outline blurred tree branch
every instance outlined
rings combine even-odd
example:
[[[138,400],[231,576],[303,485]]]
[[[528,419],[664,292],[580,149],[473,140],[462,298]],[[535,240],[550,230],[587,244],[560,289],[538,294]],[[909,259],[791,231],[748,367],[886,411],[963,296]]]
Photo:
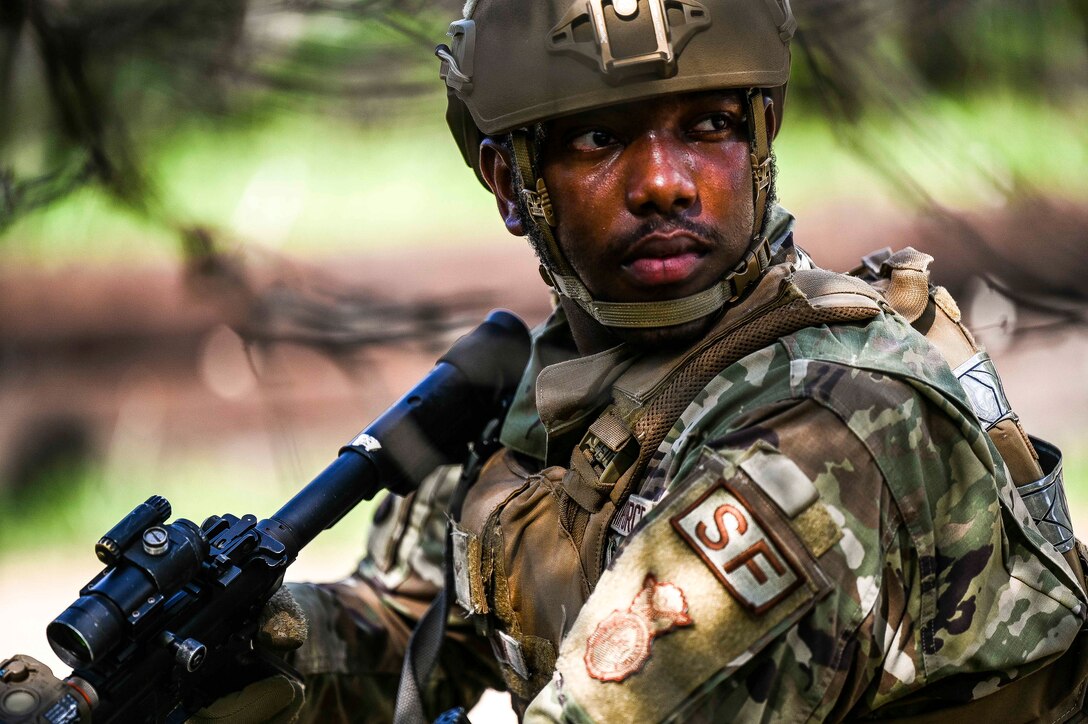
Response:
[[[272,114],[282,101],[304,101],[324,110],[360,102],[381,103],[440,91],[432,50],[461,4],[456,0],[8,0],[0,9],[0,230],[92,184],[129,212],[175,231],[184,254],[195,261],[218,254],[215,235],[195,220],[179,218],[145,165],[146,150],[188,117],[211,116],[223,122],[257,121]],[[1088,0],[809,0],[793,4],[799,23],[788,113],[822,117],[845,147],[878,172],[900,195],[973,250],[982,264],[994,264],[1011,289],[1039,291],[1059,276],[1058,270],[1025,266],[1023,250],[1003,244],[992,230],[982,234],[978,221],[950,210],[877,139],[868,124],[871,118],[895,118],[909,134],[909,143],[946,173],[986,185],[1022,219],[1054,219],[1049,189],[1038,189],[971,157],[969,134],[947,124],[938,128],[925,110],[934,98],[991,91],[994,83],[1059,110],[1088,93]],[[1050,224],[1046,244],[1066,253],[1064,269],[1076,264],[1080,276],[1088,271],[1084,225]],[[1084,301],[1078,286],[1051,285],[1066,297]],[[20,153],[30,138],[41,146],[40,159]],[[207,237],[204,244],[189,243],[196,232]]]

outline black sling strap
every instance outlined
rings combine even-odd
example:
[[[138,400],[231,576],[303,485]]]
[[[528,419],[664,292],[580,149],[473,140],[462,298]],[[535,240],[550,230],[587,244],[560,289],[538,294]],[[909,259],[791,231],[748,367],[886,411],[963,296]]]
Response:
[[[451,536],[452,522],[447,522],[444,574],[444,586],[414,628],[405,653],[394,711],[394,724],[424,724],[428,721],[423,702],[423,695],[435,667],[445,635],[450,606],[449,592],[455,587],[453,567]],[[509,400],[507,400],[501,417],[492,420],[485,428],[480,440],[473,445],[449,505],[448,513],[450,521],[459,519],[468,490],[478,477],[484,463],[501,447],[498,438]],[[461,721],[467,721],[461,709]],[[439,719],[445,720],[449,712]]]

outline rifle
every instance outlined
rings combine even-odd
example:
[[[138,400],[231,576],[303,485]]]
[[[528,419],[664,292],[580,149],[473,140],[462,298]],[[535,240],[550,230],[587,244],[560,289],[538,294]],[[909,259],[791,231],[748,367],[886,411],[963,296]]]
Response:
[[[282,584],[286,570],[304,546],[351,510],[383,489],[406,496],[438,465],[462,462],[482,438],[486,427],[493,435],[506,411],[528,359],[529,337],[524,322],[501,309],[456,343],[425,378],[339,451],[338,458],[269,518],[259,521],[253,515],[212,515],[199,526],[185,518],[166,523],[172,512],[167,499],[153,495],[110,529],[94,547],[105,568],[80,591],[80,597],[46,628],[52,650],[74,670],[62,683],[51,676],[45,666],[25,656],[0,663],[0,722],[125,722],[178,724],[223,694],[275,673],[293,674],[282,661],[252,646],[262,608]]]

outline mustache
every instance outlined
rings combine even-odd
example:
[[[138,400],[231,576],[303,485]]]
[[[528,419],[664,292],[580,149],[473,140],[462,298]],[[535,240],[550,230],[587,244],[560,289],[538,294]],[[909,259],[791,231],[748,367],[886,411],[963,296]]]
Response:
[[[609,251],[621,257],[630,252],[643,239],[652,234],[658,233],[665,234],[681,232],[705,243],[710,247],[726,245],[727,240],[722,230],[714,226],[683,217],[648,219],[631,232],[614,240]]]

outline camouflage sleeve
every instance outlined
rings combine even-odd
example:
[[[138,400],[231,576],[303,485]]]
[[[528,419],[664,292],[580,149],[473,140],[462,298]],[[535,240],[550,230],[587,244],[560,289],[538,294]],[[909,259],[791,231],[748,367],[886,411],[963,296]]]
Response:
[[[909,546],[903,551],[900,518],[883,485],[883,478],[867,450],[833,414],[810,400],[763,407],[737,429],[702,446],[701,459],[648,516],[603,577],[561,649],[557,680],[533,703],[526,721],[690,720],[705,721],[822,720],[864,698],[878,679],[884,649],[892,640],[883,631],[905,621],[905,590],[910,584]],[[654,578],[652,598],[667,600],[662,584],[673,587],[681,604],[672,607],[677,625],[649,636],[645,659],[635,666],[616,656],[635,635],[625,632],[614,612],[636,613],[650,576]]]
[[[684,699],[684,717],[696,721],[715,721],[735,717],[742,720],[836,721],[876,707],[896,682],[894,673],[908,679],[918,664],[910,599],[918,578],[918,560],[900,512],[869,449],[833,412],[811,400],[769,406],[737,421],[735,428],[707,445],[717,455],[737,462],[736,473],[769,494],[778,509],[790,505],[788,492],[779,491],[784,484],[795,490],[811,484],[819,498],[811,506],[820,506],[838,531],[836,543],[817,557],[817,565],[831,586],[794,624],[779,629],[760,651],[748,650],[753,656],[728,678],[714,677]],[[771,541],[774,529],[796,527],[796,520],[774,520],[771,514],[766,524]],[[884,677],[886,662],[894,662],[892,676]],[[748,596],[759,597],[758,587],[749,584]]]
[[[404,652],[413,628],[442,587],[446,507],[458,479],[459,468],[442,468],[425,481],[416,493],[405,498],[388,495],[379,505],[368,539],[367,554],[351,577],[331,584],[295,583],[287,585],[309,618],[310,636],[300,649],[292,653],[288,661],[303,674],[307,697],[299,722],[361,721],[391,723]],[[450,618],[447,638],[427,696],[428,710],[438,712],[454,706],[471,706],[487,687],[502,688],[489,646],[453,611]]]
[[[692,720],[697,721],[821,721],[913,713],[980,697],[1049,661],[1070,645],[1082,623],[1085,607],[1061,562],[1040,544],[984,433],[929,389],[912,382],[833,363],[788,360],[779,349],[765,352],[756,377],[754,363],[728,371],[739,381],[758,380],[758,385],[721,384],[714,407],[742,412],[689,423],[677,475],[604,574],[560,648],[556,679],[528,709],[526,721]]]

